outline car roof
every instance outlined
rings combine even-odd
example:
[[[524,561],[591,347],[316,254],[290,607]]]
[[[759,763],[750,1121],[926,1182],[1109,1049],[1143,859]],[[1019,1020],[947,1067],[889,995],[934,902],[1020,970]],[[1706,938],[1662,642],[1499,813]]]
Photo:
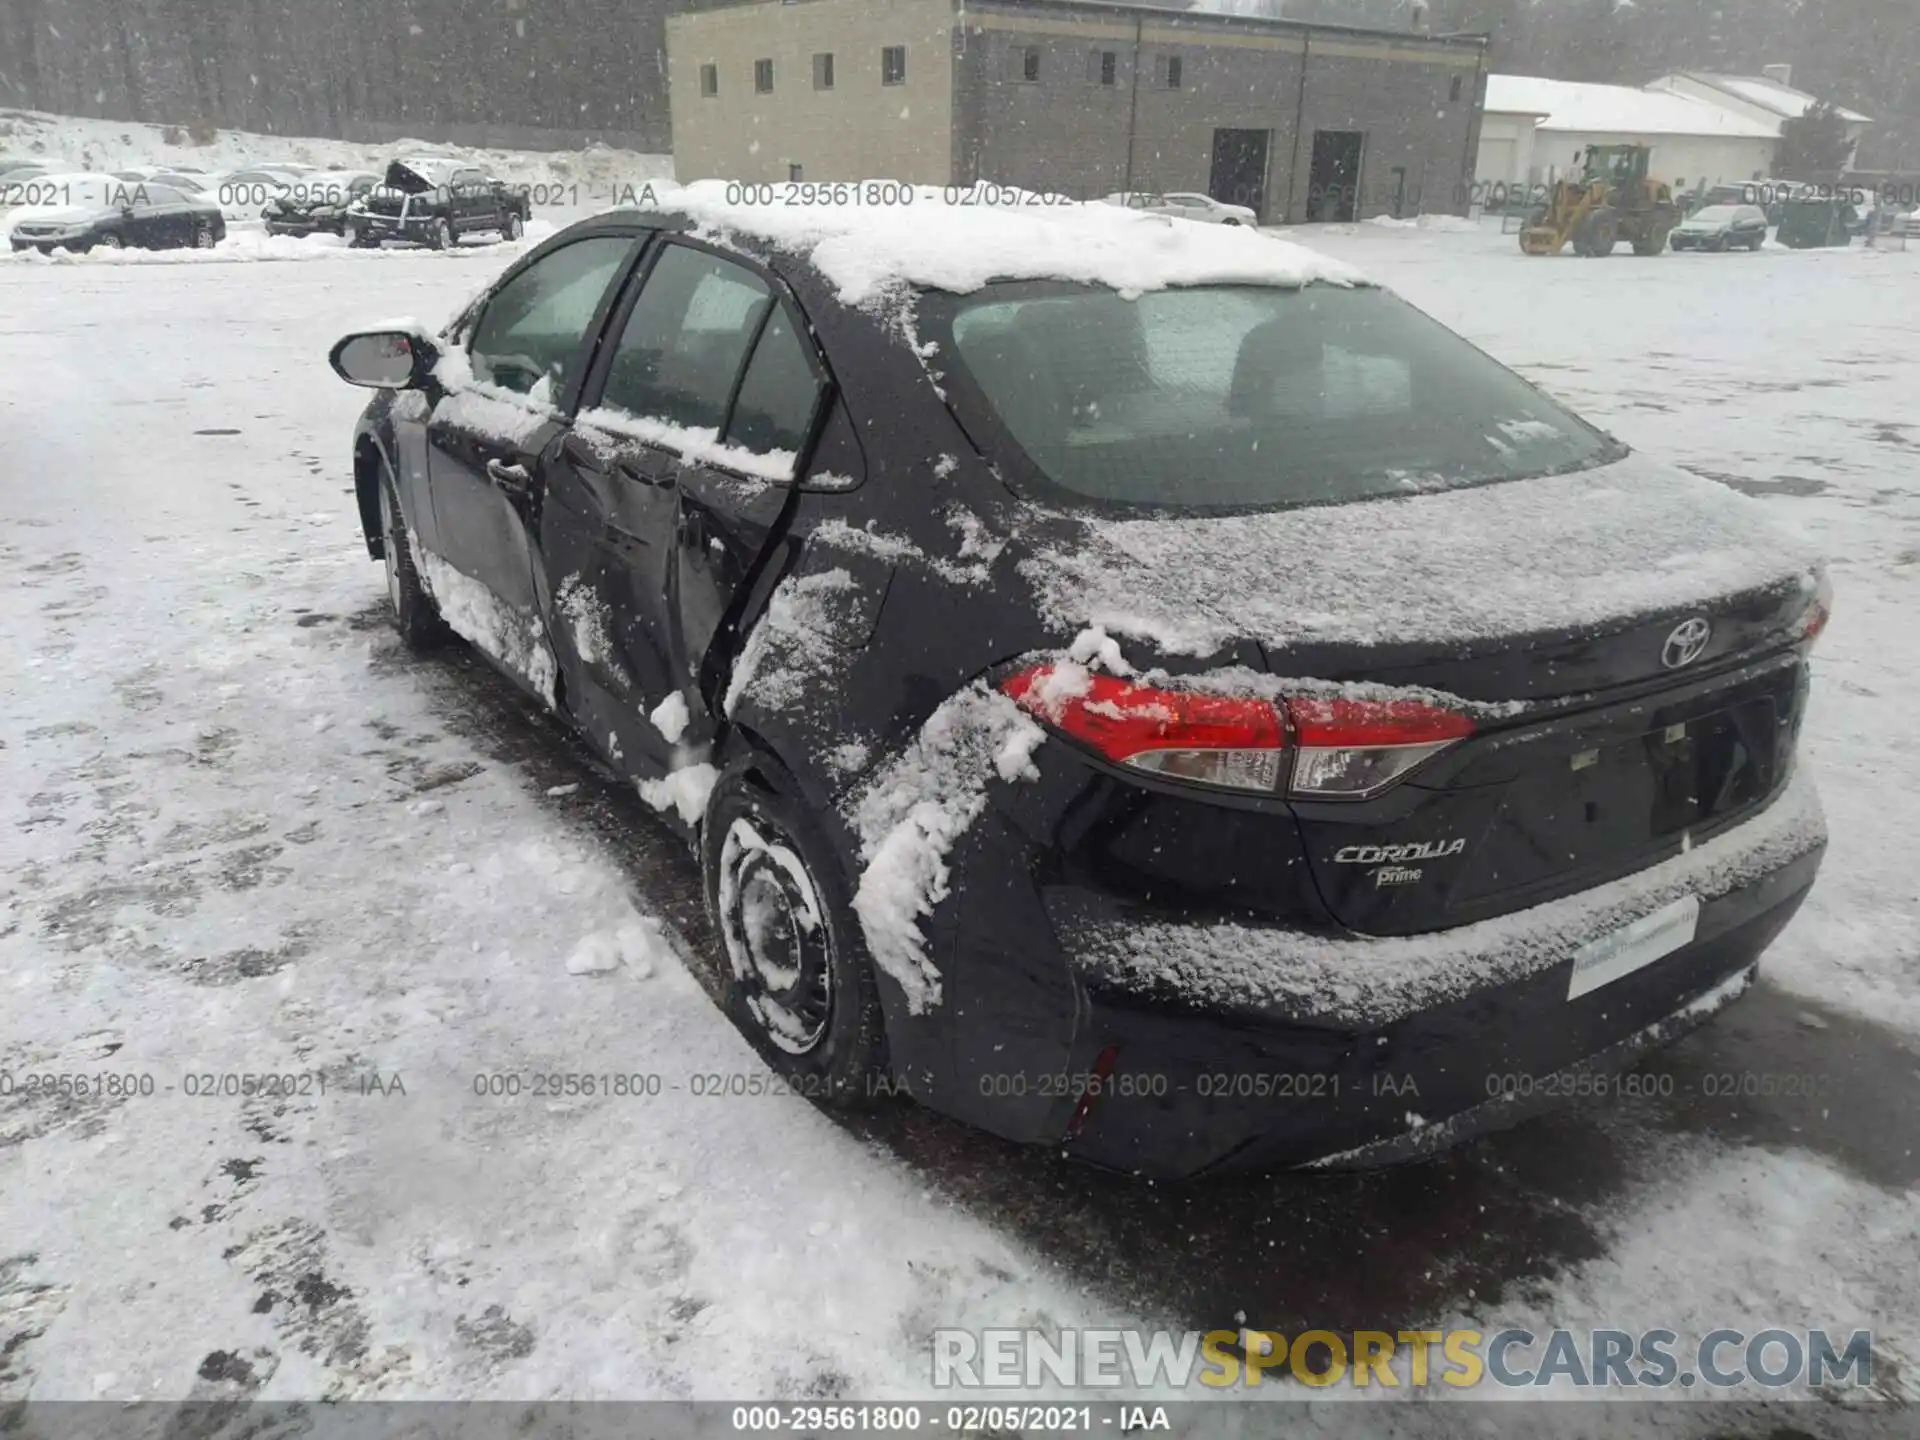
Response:
[[[823,278],[840,303],[885,309],[914,289],[967,293],[991,281],[1054,280],[1106,286],[1126,293],[1188,285],[1266,285],[1294,287],[1317,281],[1346,285],[1369,283],[1363,273],[1340,260],[1246,227],[1191,226],[1121,206],[1081,203],[990,187],[986,191],[914,186],[910,202],[794,207],[748,203],[756,187],[703,180],[684,187],[657,181],[659,204],[653,209],[612,212],[606,219],[693,232],[699,239],[750,253],[782,274],[811,270]],[[972,203],[988,192],[1008,203]],[[928,213],[938,211],[940,224],[927,224]]]

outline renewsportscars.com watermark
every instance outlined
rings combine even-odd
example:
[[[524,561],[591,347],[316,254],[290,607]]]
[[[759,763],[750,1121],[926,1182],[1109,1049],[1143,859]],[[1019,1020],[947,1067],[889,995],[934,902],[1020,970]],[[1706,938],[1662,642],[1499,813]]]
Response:
[[[1871,1387],[1874,1380],[1872,1331],[1718,1329],[1690,1342],[1672,1330],[1558,1329],[1539,1333],[1511,1327],[1494,1333],[1468,1329],[1371,1331],[1305,1330],[1291,1337],[1272,1331],[1148,1332],[1121,1329],[933,1331],[933,1383],[936,1389],[1106,1388],[1205,1387],[1222,1389],[1292,1381],[1303,1385],[1399,1388],[1451,1387],[1683,1389]]]

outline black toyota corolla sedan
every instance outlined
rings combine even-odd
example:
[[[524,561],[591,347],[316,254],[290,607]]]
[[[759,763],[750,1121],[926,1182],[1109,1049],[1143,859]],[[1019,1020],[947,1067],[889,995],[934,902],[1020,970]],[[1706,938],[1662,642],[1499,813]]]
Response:
[[[1812,648],[1830,609],[1822,569],[1746,498],[1640,458],[1406,303],[1333,261],[1263,235],[1096,206],[974,206],[972,192],[902,191],[888,203],[785,209],[744,187],[702,183],[568,229],[535,248],[439,334],[410,321],[345,337],[331,357],[343,378],[380,389],[353,438],[360,516],[409,645],[456,631],[552,709],[698,848],[737,1023],[794,1091],[843,1105],[898,1091],[1002,1135],[1159,1177],[1301,1164],[1362,1165],[1418,1154],[1599,1083],[1736,998],[1811,886],[1826,840],[1817,797],[1794,763]]]

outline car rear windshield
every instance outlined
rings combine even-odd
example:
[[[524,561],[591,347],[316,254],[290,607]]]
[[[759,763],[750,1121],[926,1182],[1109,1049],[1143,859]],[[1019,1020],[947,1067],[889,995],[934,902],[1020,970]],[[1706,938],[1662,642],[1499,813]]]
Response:
[[[1378,288],[1214,286],[1149,292],[1130,299],[1106,289],[1043,282],[991,285],[966,296],[929,296],[921,334],[958,359],[961,375],[947,393],[984,447],[1018,449],[1040,481],[1083,499],[1156,509],[1227,510],[1348,501],[1582,469],[1618,457],[1622,448],[1414,307]]]

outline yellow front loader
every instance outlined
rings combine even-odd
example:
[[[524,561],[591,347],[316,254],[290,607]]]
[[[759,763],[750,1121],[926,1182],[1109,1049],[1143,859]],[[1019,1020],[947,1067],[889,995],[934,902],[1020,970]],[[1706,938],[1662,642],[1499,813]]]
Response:
[[[1622,238],[1631,242],[1636,255],[1658,255],[1665,250],[1670,232],[1682,217],[1668,184],[1647,178],[1650,147],[1635,145],[1593,146],[1586,150],[1582,177],[1555,182],[1545,211],[1521,230],[1521,249],[1528,255],[1556,255],[1571,241],[1577,253],[1588,256],[1609,255]]]

